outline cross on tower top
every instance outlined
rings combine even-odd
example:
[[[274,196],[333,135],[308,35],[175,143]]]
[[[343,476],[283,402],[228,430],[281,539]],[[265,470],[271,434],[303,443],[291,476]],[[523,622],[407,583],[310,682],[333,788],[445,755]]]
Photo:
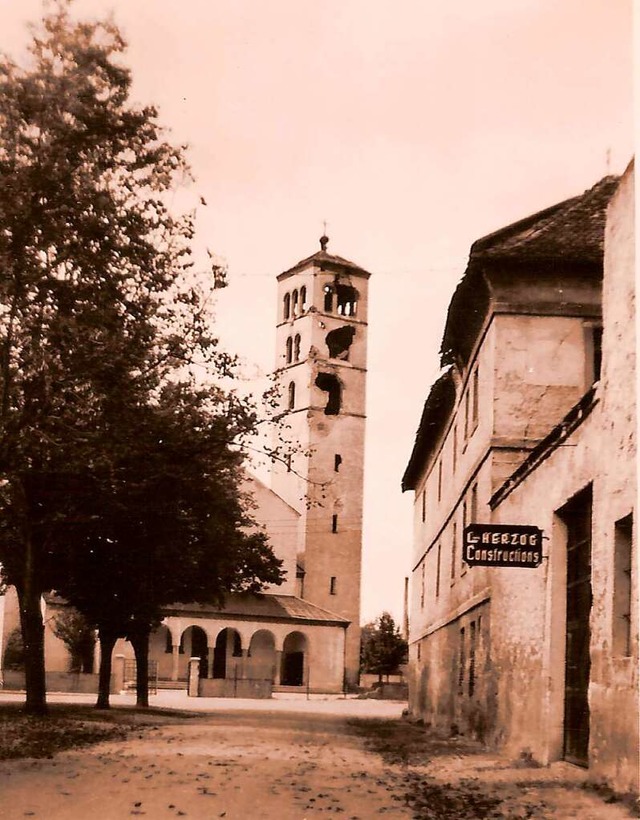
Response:
[[[326,251],[326,248],[329,241],[329,237],[327,235],[327,222],[323,220],[323,235],[320,239],[320,245],[322,251]]]

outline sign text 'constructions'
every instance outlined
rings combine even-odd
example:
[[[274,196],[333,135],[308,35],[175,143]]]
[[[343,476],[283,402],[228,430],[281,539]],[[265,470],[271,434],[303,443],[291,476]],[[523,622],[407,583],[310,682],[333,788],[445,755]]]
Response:
[[[542,562],[542,531],[535,526],[494,524],[469,524],[463,531],[463,557],[466,563],[471,566],[515,567],[535,568]]]

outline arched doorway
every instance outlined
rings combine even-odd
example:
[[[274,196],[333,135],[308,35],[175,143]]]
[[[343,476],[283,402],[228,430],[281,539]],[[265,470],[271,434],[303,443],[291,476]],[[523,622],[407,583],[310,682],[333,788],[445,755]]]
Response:
[[[292,632],[285,639],[283,646],[281,674],[281,684],[285,686],[303,686],[305,682],[307,643],[306,637],[301,632]]]
[[[180,652],[185,654],[189,657],[198,657],[200,661],[199,666],[199,675],[202,679],[208,677],[208,644],[206,632],[201,627],[195,626],[191,626],[184,631],[181,638],[180,647]]]
[[[242,658],[242,646],[240,634],[234,628],[225,628],[218,634],[214,650],[213,669],[212,677],[222,679],[227,678],[227,673],[231,671],[233,658]]]
[[[273,635],[269,630],[261,629],[254,633],[251,639],[248,655],[249,657],[249,677],[255,679],[259,679],[275,681],[276,674],[276,662],[275,639]]]

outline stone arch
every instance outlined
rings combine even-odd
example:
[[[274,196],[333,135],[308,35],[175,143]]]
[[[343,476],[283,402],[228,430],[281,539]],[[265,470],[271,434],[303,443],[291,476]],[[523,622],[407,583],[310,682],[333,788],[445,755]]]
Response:
[[[304,686],[308,680],[308,640],[304,633],[295,631],[288,634],[284,639],[281,663],[281,683],[285,686]]]
[[[205,631],[202,627],[195,625],[191,625],[184,630],[180,639],[180,654],[184,654],[188,657],[199,657],[199,676],[203,678],[208,677],[208,657],[209,651],[208,638]]]
[[[249,646],[248,655],[248,661],[249,677],[256,679],[267,679],[273,682],[276,676],[276,642],[274,634],[270,630],[264,629],[260,629],[253,633]]]
[[[283,298],[283,317],[286,321],[290,316],[291,298],[289,293],[286,293]]]
[[[212,677],[222,679],[233,676],[233,670],[241,660],[243,655],[242,648],[242,639],[238,630],[232,627],[226,627],[221,629],[217,636],[213,653]]]
[[[324,299],[323,303],[324,311],[328,313],[333,312],[333,298],[334,292],[333,288],[330,284],[326,284],[323,289]]]

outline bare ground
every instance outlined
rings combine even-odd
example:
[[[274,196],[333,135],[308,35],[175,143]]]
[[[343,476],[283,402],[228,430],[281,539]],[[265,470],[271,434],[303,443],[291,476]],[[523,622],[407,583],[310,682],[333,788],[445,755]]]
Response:
[[[469,818],[579,818],[583,820],[622,820],[631,816],[628,805],[605,802],[604,797],[582,787],[584,774],[573,767],[532,768],[520,762],[513,765],[468,741],[439,739],[422,728],[390,715],[389,704],[342,702],[333,705],[325,703],[263,704],[258,708],[236,708],[197,715],[157,710],[142,716],[128,710],[115,710],[105,718],[70,707],[56,713],[58,740],[79,719],[87,742],[98,741],[100,732],[111,733],[111,740],[55,754],[45,741],[40,758],[11,759],[0,762],[0,818],[40,817],[49,820],[79,819],[116,820],[137,816],[160,820],[174,817],[291,820],[337,815],[354,820],[383,817],[419,820],[465,820]],[[401,704],[391,711],[399,716]]]

